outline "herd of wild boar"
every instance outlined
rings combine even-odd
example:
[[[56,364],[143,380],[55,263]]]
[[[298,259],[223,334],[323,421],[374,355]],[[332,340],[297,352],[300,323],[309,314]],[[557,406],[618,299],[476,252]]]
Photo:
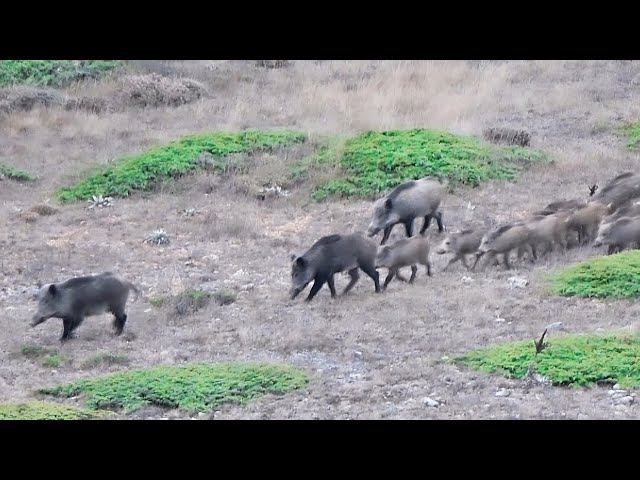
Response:
[[[351,290],[359,278],[359,268],[372,279],[377,293],[382,292],[394,277],[413,284],[419,265],[424,265],[428,276],[432,274],[429,242],[424,234],[432,219],[436,220],[440,234],[446,231],[440,206],[446,193],[447,182],[431,176],[403,183],[374,203],[372,218],[366,233],[333,234],[320,238],[301,256],[292,255],[290,299],[294,299],[310,282],[315,281],[305,301],[311,301],[324,284],[328,284],[332,297],[336,296],[334,274],[346,271],[351,279],[342,294]],[[592,244],[594,248],[608,245],[607,255],[629,248],[640,248],[640,175],[626,171],[612,179],[597,193],[598,185],[589,186],[590,193],[587,199],[556,200],[523,220],[513,221],[490,228],[466,228],[456,232],[447,232],[435,253],[440,254],[454,254],[443,270],[459,260],[468,269],[473,271],[484,256],[486,263],[499,264],[497,255],[501,255],[504,267],[511,269],[510,256],[514,251],[520,261],[526,253],[530,263],[557,248],[564,252],[570,248]],[[398,224],[404,224],[407,237],[386,245],[393,227]],[[414,219],[425,218],[419,235],[413,236]],[[385,268],[389,271],[382,287],[380,287],[378,268]],[[402,267],[411,267],[411,277],[407,279],[399,273]],[[381,231],[383,235],[379,246],[371,239]],[[475,259],[470,267],[466,255],[474,255]]]
[[[409,283],[414,283],[419,265],[423,265],[428,276],[432,276],[431,247],[424,233],[434,218],[440,233],[445,232],[441,243],[434,252],[438,254],[454,254],[443,270],[460,260],[467,269],[474,270],[483,256],[486,263],[499,264],[497,255],[501,255],[505,269],[511,269],[510,254],[515,252],[519,261],[526,253],[530,262],[558,247],[562,251],[591,243],[593,247],[608,246],[607,255],[629,248],[640,248],[640,198],[640,175],[627,171],[612,179],[598,192],[598,185],[590,186],[590,196],[585,199],[557,200],[523,220],[514,221],[491,228],[468,228],[455,232],[448,232],[443,222],[443,214],[440,208],[447,189],[447,181],[430,176],[400,184],[373,204],[372,218],[366,232],[327,235],[319,239],[301,256],[292,255],[290,300],[294,299],[313,281],[306,301],[311,301],[326,282],[332,297],[336,297],[334,274],[346,272],[351,279],[341,294],[347,294],[359,279],[361,270],[374,281],[376,294],[383,292],[394,277]],[[72,278],[60,283],[50,283],[41,287],[37,294],[38,309],[30,325],[35,326],[53,317],[62,319],[63,331],[60,341],[66,341],[87,316],[108,312],[113,314],[115,334],[121,335],[127,319],[125,308],[130,290],[140,293],[134,285],[116,277],[111,271],[95,275]],[[404,225],[407,237],[386,245],[392,230],[398,224]],[[417,218],[424,218],[419,235],[414,235],[413,224]],[[389,272],[381,288],[378,268],[386,268]],[[399,271],[404,267],[411,267],[411,277],[407,280]],[[379,246],[372,237],[382,231],[383,235]],[[467,262],[467,255],[476,256],[471,267]]]

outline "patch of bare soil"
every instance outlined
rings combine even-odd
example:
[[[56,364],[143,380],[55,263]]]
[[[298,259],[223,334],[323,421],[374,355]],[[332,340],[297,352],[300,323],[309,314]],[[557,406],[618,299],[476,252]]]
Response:
[[[309,202],[304,191],[293,187],[290,195],[256,196],[267,173],[276,183],[286,165],[283,154],[260,157],[252,174],[229,181],[210,175],[183,178],[171,188],[115,201],[110,207],[89,209],[86,202],[44,209],[54,190],[94,164],[197,130],[292,125],[314,132],[427,125],[480,134],[487,127],[499,125],[531,131],[531,145],[551,152],[557,163],[528,172],[516,183],[494,182],[448,196],[442,208],[449,230],[473,223],[490,225],[522,217],[558,198],[588,198],[588,186],[606,181],[620,171],[637,168],[638,156],[627,153],[614,129],[616,118],[637,116],[637,93],[625,79],[638,75],[638,65],[624,62],[376,62],[296,62],[283,69],[258,69],[246,63],[186,62],[185,69],[205,84],[221,84],[220,71],[253,80],[224,84],[225,94],[167,111],[92,114],[61,111],[55,115],[36,110],[8,116],[0,133],[0,153],[17,167],[38,173],[38,181],[27,186],[4,181],[0,195],[0,249],[0,309],[0,395],[8,400],[29,398],[36,387],[67,382],[105,372],[165,363],[256,359],[289,362],[307,370],[313,378],[307,389],[281,396],[269,395],[243,406],[223,405],[211,415],[195,415],[148,406],[129,418],[268,419],[570,418],[575,419],[638,418],[638,404],[615,405],[605,388],[571,389],[534,385],[459,368],[446,362],[444,357],[497,342],[537,338],[548,323],[560,320],[568,333],[638,327],[638,302],[559,298],[546,294],[543,275],[553,269],[603,252],[589,246],[550,254],[533,264],[514,260],[511,272],[492,265],[471,273],[458,263],[442,272],[450,257],[432,253],[433,277],[427,277],[422,267],[413,286],[394,280],[383,294],[375,294],[373,283],[365,274],[348,295],[332,300],[326,287],[309,303],[288,300],[291,253],[301,254],[322,235],[366,229],[372,204],[360,201]],[[38,284],[105,270],[114,271],[140,286],[144,296],[130,303],[124,335],[114,337],[108,315],[87,318],[72,341],[60,345],[61,321],[53,318],[33,329],[27,325],[35,306],[31,296]],[[208,301],[178,313],[174,299],[190,289],[233,294],[234,302]],[[65,360],[51,367],[20,354],[23,345],[57,348]],[[169,244],[144,243],[144,239],[158,228],[168,233]],[[93,360],[97,351],[127,359],[126,364]],[[434,246],[444,238],[433,226],[426,232]],[[340,292],[349,279],[337,275],[336,287]],[[20,212],[33,212],[33,221],[24,221]],[[596,123],[610,126],[590,134]],[[514,276],[527,280],[517,285],[508,279]],[[404,232],[398,227],[391,236],[399,239]]]

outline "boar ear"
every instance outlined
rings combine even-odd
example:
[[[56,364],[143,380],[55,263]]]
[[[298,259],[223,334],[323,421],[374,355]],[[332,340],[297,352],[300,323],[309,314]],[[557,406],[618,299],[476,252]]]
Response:
[[[384,205],[387,210],[391,210],[391,209],[393,205],[392,200],[389,198],[388,197],[385,201]]]
[[[48,289],[48,291],[51,295],[55,295],[57,293],[57,289],[55,285],[56,284],[51,284]]]
[[[295,261],[297,266],[299,267],[303,267],[305,265],[305,261],[302,257],[298,257]]]

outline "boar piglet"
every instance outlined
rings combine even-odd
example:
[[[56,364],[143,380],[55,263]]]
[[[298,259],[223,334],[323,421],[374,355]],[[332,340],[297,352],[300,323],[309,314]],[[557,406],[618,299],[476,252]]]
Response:
[[[407,279],[401,275],[399,270],[403,267],[410,266],[412,272],[408,283],[413,283],[417,273],[417,264],[421,264],[425,266],[427,275],[431,277],[430,247],[426,238],[421,235],[412,237],[401,239],[390,245],[381,246],[378,250],[376,258],[376,268],[388,268],[388,273],[383,286],[384,290],[395,275],[402,281],[407,282]]]

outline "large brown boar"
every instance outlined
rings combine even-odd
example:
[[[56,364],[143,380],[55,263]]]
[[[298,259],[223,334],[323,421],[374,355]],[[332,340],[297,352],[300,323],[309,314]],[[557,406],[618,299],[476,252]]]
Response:
[[[31,326],[34,327],[53,317],[63,319],[63,331],[60,341],[66,341],[87,316],[92,316],[108,312],[114,315],[113,325],[115,329],[115,335],[121,335],[127,319],[125,309],[130,289],[140,294],[139,289],[130,282],[119,279],[110,272],[104,272],[97,275],[75,277],[59,283],[49,283],[42,286],[36,295],[38,305],[37,312],[33,315]]]
[[[431,277],[430,247],[427,239],[421,235],[398,240],[392,244],[379,247],[376,259],[376,268],[388,268],[388,273],[383,286],[384,290],[395,276],[402,281],[407,282],[407,280],[400,272],[400,268],[411,266],[411,276],[407,283],[413,283],[417,273],[417,264],[421,264],[425,266],[427,275]]]
[[[473,254],[477,251],[481,243],[483,237],[486,232],[486,228],[469,228],[456,232],[452,232],[448,234],[436,250],[437,254],[441,255],[449,253],[454,254],[442,271],[445,271],[454,263],[460,260],[466,269],[469,270],[469,266],[466,259],[466,255]]]
[[[383,236],[380,245],[384,245],[387,241],[394,226],[398,224],[404,224],[407,238],[413,236],[413,223],[415,218],[424,217],[424,222],[419,234],[423,234],[430,224],[432,217],[437,221],[439,232],[444,231],[442,212],[438,210],[446,193],[447,181],[440,181],[434,177],[429,176],[416,180],[411,180],[398,186],[392,192],[374,202],[372,218],[367,230],[368,237],[372,237],[382,230]]]
[[[376,293],[380,293],[379,275],[375,267],[375,259],[377,251],[377,246],[375,242],[360,232],[349,234],[334,234],[323,237],[317,241],[301,256],[291,255],[292,264],[291,269],[291,276],[292,284],[289,294],[291,300],[295,299],[313,279],[314,283],[305,301],[311,301],[325,283],[329,286],[332,298],[336,297],[334,274],[347,271],[350,277],[350,281],[341,295],[348,293],[359,279],[359,268],[374,281]]]

